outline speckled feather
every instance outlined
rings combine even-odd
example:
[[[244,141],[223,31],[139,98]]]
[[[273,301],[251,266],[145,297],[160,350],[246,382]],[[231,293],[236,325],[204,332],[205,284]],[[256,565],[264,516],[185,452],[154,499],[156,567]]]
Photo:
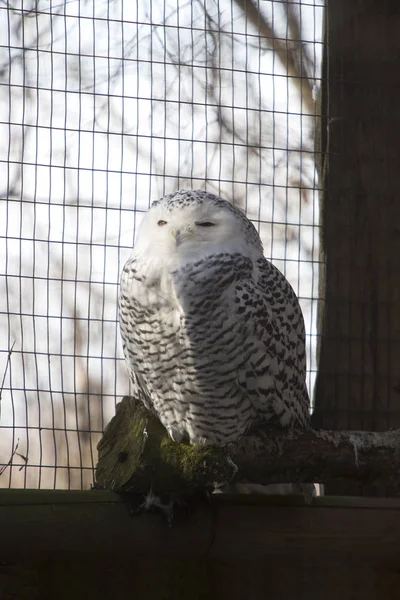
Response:
[[[124,352],[134,392],[158,416],[175,441],[187,439],[193,444],[224,445],[237,439],[252,427],[270,420],[284,427],[305,428],[309,421],[309,400],[305,382],[306,374],[305,336],[302,313],[295,293],[281,272],[264,258],[260,238],[254,226],[240,210],[221,198],[205,192],[181,190],[154,203],[144,218],[133,252],[122,272],[119,306],[120,326]]]

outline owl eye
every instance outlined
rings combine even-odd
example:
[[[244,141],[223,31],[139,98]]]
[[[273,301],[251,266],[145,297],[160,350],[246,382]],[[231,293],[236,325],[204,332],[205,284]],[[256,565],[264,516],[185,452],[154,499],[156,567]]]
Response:
[[[210,222],[197,222],[195,223],[197,226],[206,227],[211,227],[215,225],[214,223]]]
[[[157,224],[159,225],[157,226],[163,226],[167,224],[168,223],[164,220],[159,220]]]

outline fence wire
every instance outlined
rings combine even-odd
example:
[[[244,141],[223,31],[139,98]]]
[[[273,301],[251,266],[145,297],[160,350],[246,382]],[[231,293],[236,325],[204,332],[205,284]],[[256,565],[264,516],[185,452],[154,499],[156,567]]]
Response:
[[[266,256],[286,274],[300,298],[307,326],[309,387],[312,392],[316,368],[316,307],[318,299],[319,238],[317,133],[319,125],[318,100],[321,84],[323,1],[293,2],[236,0],[160,1],[91,0],[62,2],[19,0],[0,5],[0,22],[3,33],[0,53],[0,381],[4,372],[1,402],[0,477],[1,487],[56,488],[88,488],[93,480],[97,441],[114,412],[116,403],[129,389],[117,326],[117,296],[120,270],[131,250],[138,224],[150,201],[179,188],[203,188],[242,206],[261,232]]]

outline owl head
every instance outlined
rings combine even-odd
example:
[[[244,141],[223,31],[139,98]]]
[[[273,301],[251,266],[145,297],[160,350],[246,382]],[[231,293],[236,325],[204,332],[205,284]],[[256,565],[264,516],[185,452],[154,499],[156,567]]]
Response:
[[[201,190],[181,190],[154,201],[142,221],[135,245],[134,254],[148,257],[156,254],[158,260],[172,261],[175,266],[202,259],[208,256],[223,253],[239,253],[246,256],[258,257],[263,252],[260,238],[254,226],[241,210],[217,196]]]

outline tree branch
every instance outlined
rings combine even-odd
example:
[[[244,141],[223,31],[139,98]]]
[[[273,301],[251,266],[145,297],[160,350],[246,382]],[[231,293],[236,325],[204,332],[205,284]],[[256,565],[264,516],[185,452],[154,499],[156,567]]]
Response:
[[[299,69],[294,58],[295,53],[290,49],[290,45],[300,45],[300,39],[294,40],[281,39],[276,36],[272,26],[258,8],[252,0],[235,0],[236,4],[242,9],[246,16],[247,20],[255,26],[258,30],[260,35],[266,39],[268,44],[276,54],[281,63],[286,70],[288,77],[290,77],[302,100],[304,113],[315,114],[315,105],[313,97],[312,86],[306,74],[306,70],[302,67]],[[292,12],[290,24],[293,29],[294,16]]]
[[[370,484],[385,483],[400,488],[400,429],[381,433],[350,431],[314,431],[298,432],[266,427],[243,437],[239,441],[222,448],[192,446],[173,442],[159,421],[139,401],[126,396],[117,407],[116,415],[107,427],[98,446],[99,460],[96,471],[96,481],[104,488],[119,492],[124,491],[147,492],[150,488],[157,491],[189,492],[198,489],[210,488],[225,482],[266,484],[280,482],[317,482],[324,483],[337,479],[345,479]]]

